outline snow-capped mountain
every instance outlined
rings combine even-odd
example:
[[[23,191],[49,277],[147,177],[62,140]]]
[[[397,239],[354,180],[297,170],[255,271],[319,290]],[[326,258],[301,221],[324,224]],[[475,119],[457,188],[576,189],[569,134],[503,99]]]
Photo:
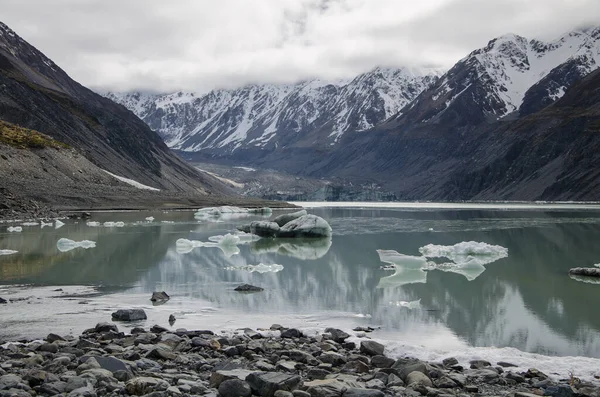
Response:
[[[366,130],[397,114],[419,94],[433,84],[442,72],[436,69],[393,69],[377,68],[351,80],[330,82],[311,80],[296,84],[278,85],[251,85],[235,90],[216,90],[200,95],[183,92],[165,95],[128,94],[108,93],[107,97],[125,106],[131,110],[162,136],[171,148],[192,152],[207,148],[220,153],[230,153],[240,148],[273,149],[279,147],[327,147],[335,144],[345,132]]]
[[[546,43],[538,40],[529,40],[521,36],[509,34],[493,39],[483,48],[474,51],[461,60],[415,101],[410,105],[411,122],[433,122],[441,124],[455,123],[472,125],[480,122],[497,120],[511,114],[522,115],[529,114],[554,102],[563,95],[567,87],[596,69],[600,64],[600,28],[589,28],[571,32],[551,42]]]

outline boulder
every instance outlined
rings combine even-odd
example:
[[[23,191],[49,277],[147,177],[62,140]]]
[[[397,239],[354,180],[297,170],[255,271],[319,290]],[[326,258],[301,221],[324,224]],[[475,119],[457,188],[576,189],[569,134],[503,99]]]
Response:
[[[427,387],[433,387],[433,384],[430,378],[422,372],[418,371],[414,371],[409,373],[406,377],[405,383],[410,386],[411,385],[417,383],[421,384]]]
[[[257,394],[261,396],[272,397],[277,390],[292,391],[298,386],[301,381],[300,377],[296,375],[271,372],[253,372],[246,379],[252,390]]]
[[[332,229],[326,220],[315,215],[304,215],[287,223],[278,230],[277,237],[327,237],[332,235]]]
[[[147,319],[147,315],[143,309],[120,309],[112,314],[112,319],[119,321],[136,321],[143,320]]]
[[[307,214],[307,210],[301,210],[292,213],[288,213],[280,215],[274,218],[272,221],[276,223],[281,227],[283,226],[289,222]]]
[[[252,391],[248,383],[239,379],[230,379],[225,381],[224,381],[219,385],[218,390],[219,395],[223,397],[248,397],[252,395]]]
[[[343,394],[344,397],[384,397],[385,395],[382,391],[374,389],[348,388]]]
[[[152,377],[139,377],[132,379],[126,383],[125,388],[128,394],[133,395],[137,395],[141,396],[155,391],[165,391],[170,386],[168,382],[164,380]]]
[[[255,286],[248,284],[244,284],[235,288],[234,290],[240,292],[259,292],[264,290],[263,288]]]
[[[151,298],[149,299],[153,302],[165,302],[169,300],[171,298],[170,297],[165,291],[155,292],[157,291],[153,292]]]
[[[350,337],[350,335],[343,331],[339,329],[332,328],[328,328],[324,331],[332,335],[332,340],[338,343],[343,343],[346,339]]]
[[[361,341],[360,350],[360,352],[369,355],[374,356],[379,355],[383,355],[385,347],[381,344],[377,342],[370,340],[363,340],[365,341]]]

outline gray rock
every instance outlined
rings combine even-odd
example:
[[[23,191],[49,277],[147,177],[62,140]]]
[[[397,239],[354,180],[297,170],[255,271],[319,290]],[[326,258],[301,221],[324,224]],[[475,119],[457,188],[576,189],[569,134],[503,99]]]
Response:
[[[291,392],[294,397],[311,397],[310,393],[307,392],[302,390],[295,390]]]
[[[376,355],[371,358],[371,365],[376,368],[390,368],[394,365],[395,361],[395,360],[382,355]]]
[[[378,379],[373,379],[366,382],[365,387],[369,389],[376,389],[381,390],[385,388],[385,384],[382,380]]]
[[[9,302],[5,299],[0,297],[0,304],[6,304]]]
[[[418,371],[414,371],[409,373],[406,377],[405,382],[408,386],[412,386],[417,383],[427,387],[433,387],[433,384],[430,378],[422,372]]]
[[[57,353],[59,349],[58,345],[57,345],[53,343],[45,343],[41,345],[40,345],[38,349],[40,351],[53,353]]]
[[[169,300],[171,298],[170,297],[166,292],[162,291],[159,292],[155,291],[154,293],[153,291],[151,298],[149,299],[153,302],[161,302],[163,303]]]
[[[327,237],[332,235],[332,229],[325,219],[324,219],[315,215],[304,215],[298,218],[288,222],[280,228],[277,234],[278,237]]]
[[[50,333],[45,339],[48,343],[52,343],[56,341],[65,341],[65,340],[62,336],[52,333]]]
[[[403,380],[400,377],[393,373],[391,373],[390,375],[389,373],[388,380],[386,385],[387,387],[400,386],[404,386],[405,384]]]
[[[566,385],[558,385],[554,386],[549,386],[545,389],[544,396],[561,397],[571,397],[575,394],[573,390],[570,386]]]
[[[470,368],[473,369],[481,369],[485,367],[490,367],[491,365],[492,364],[488,361],[484,360],[473,360],[471,361],[470,362]]]
[[[296,372],[296,368],[297,364],[295,361],[280,361],[277,365],[277,369],[286,372]]]
[[[29,386],[34,387],[42,384],[48,382],[56,382],[60,380],[58,376],[54,374],[38,369],[31,369],[23,376],[23,380],[27,382]]]
[[[385,395],[382,391],[373,389],[350,388],[343,393],[343,397],[384,397]]]
[[[496,364],[498,365],[505,368],[514,367],[518,367],[517,365],[510,363],[502,361],[501,361]]]
[[[112,356],[94,356],[95,361],[99,364],[100,368],[107,370],[114,374],[115,372],[120,371],[127,371],[129,370],[126,364],[122,361]],[[80,360],[85,363],[91,356],[83,356]]]
[[[131,395],[136,395],[141,396],[150,393],[154,391],[166,391],[170,385],[167,381],[160,379],[152,377],[137,377],[128,381],[125,386],[126,391]]]
[[[328,328],[324,331],[326,332],[330,334],[331,334],[331,339],[336,342],[339,343],[343,343],[346,339],[350,337],[350,335],[343,331],[339,329],[333,328]]]
[[[457,359],[453,357],[451,357],[444,359],[442,362],[444,366],[449,368],[458,364],[458,360]]]
[[[450,377],[446,376],[442,376],[441,378],[435,379],[433,383],[434,383],[435,387],[440,388],[454,388],[458,386],[456,382],[453,381]]]
[[[294,397],[294,395],[292,392],[281,390],[279,390],[274,393],[274,397]]]
[[[281,331],[281,338],[298,338],[302,336],[302,334],[299,330],[294,328],[289,328],[291,329],[288,329]]]
[[[509,372],[508,372],[503,376],[507,379],[510,379],[518,383],[522,383],[526,381],[525,377],[517,373]]]
[[[343,355],[333,352],[330,352],[322,354],[317,358],[322,362],[331,364],[335,366],[339,366],[344,365],[347,361],[346,357]]]
[[[301,381],[300,377],[296,375],[286,374],[271,372],[254,372],[247,376],[246,380],[254,392],[261,396],[272,397],[277,390],[293,391]]]
[[[424,363],[419,360],[411,359],[405,360],[407,359],[398,359],[392,368],[396,369],[400,377],[404,380],[407,385],[408,383],[406,379],[409,373],[416,371],[426,374],[427,370],[425,363]]]
[[[242,292],[259,292],[264,290],[263,288],[255,286],[248,284],[242,284],[234,289],[235,291]]]
[[[325,369],[321,368],[310,368],[306,373],[306,375],[309,379],[314,380],[322,380],[326,378],[326,376],[331,374],[331,372]]]
[[[340,397],[344,392],[348,390],[348,386],[345,384],[335,379],[326,379],[322,380],[316,380],[309,382],[304,382],[304,387],[308,388],[306,391],[313,397]]]
[[[310,354],[305,352],[305,351],[294,349],[296,350],[291,350],[285,353],[292,359],[292,360],[303,363],[308,363],[309,361],[313,361],[315,358]]]
[[[143,320],[147,319],[147,315],[143,309],[121,309],[111,314],[113,320],[122,321],[136,321]]]
[[[221,383],[227,380],[232,379],[236,379],[245,380],[247,376],[251,374],[253,371],[246,370],[242,369],[235,369],[231,370],[219,370],[212,372],[209,381],[210,387],[218,388]]]
[[[118,333],[118,329],[117,325],[112,323],[106,322],[100,322],[102,323],[97,323],[95,327],[94,326],[94,331],[97,333],[101,333],[113,331],[113,332]]]
[[[368,373],[370,369],[368,365],[363,362],[358,360],[354,360],[354,361],[349,362],[342,368],[343,372],[364,373]]]
[[[302,216],[307,215],[307,211],[305,210],[302,210],[291,213],[283,214],[276,217],[271,221],[274,222],[280,227],[291,221],[301,217]]]
[[[223,397],[247,397],[251,396],[252,392],[250,385],[246,382],[239,379],[230,379],[221,383],[218,388],[219,395]]]
[[[89,385],[86,385],[86,386],[76,389],[72,391],[68,394],[68,397],[96,397],[97,393],[95,392],[93,387]]]
[[[383,355],[385,347],[385,346],[377,342],[369,340],[365,341],[361,341],[360,350],[360,352],[369,355],[374,356],[379,355]]]

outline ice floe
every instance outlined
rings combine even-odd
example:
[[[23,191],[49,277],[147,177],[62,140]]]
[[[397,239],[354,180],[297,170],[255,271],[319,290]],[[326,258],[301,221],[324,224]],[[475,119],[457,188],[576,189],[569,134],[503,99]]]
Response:
[[[14,254],[19,252],[15,250],[4,249],[0,249],[0,255],[9,255]]]
[[[87,224],[86,225],[90,227],[97,227],[101,226],[101,223],[99,222],[93,221],[89,221],[85,223]]]
[[[58,229],[65,225],[65,223],[57,219],[56,221],[55,219],[55,229]]]
[[[396,301],[390,302],[390,306],[402,307],[406,308],[410,310],[416,310],[421,308],[421,306],[420,299],[412,301]]]
[[[398,286],[415,283],[425,283],[427,279],[427,271],[436,270],[455,273],[462,275],[470,281],[474,280],[486,270],[484,265],[491,263],[508,256],[508,249],[504,247],[480,242],[468,241],[449,246],[429,244],[418,249],[422,257],[405,255],[392,250],[377,250],[380,260],[393,266],[395,272],[392,276],[381,277],[378,287]],[[427,259],[441,257],[451,260],[441,263],[437,263]],[[385,270],[390,270],[388,265]]]
[[[108,221],[106,222],[104,222],[103,225],[105,227],[124,227],[125,225],[125,223],[121,221],[114,222]]]
[[[261,263],[256,265],[236,266],[231,266],[223,268],[226,270],[243,270],[251,273],[255,272],[260,273],[276,273],[281,271],[285,268],[281,265],[277,264],[272,264],[268,265]]]
[[[20,226],[9,226],[7,229],[8,232],[22,232],[22,227]]]
[[[146,216],[145,220],[150,222],[154,221],[155,218],[151,216],[147,217]]]
[[[181,238],[176,241],[176,251],[181,254],[189,253],[196,248],[205,247],[212,247],[221,249],[224,254],[228,257],[239,253],[240,251],[236,244],[240,239],[230,234],[223,236],[214,236],[211,238],[222,237],[219,241],[212,241],[206,242]]]
[[[52,222],[47,222],[41,221],[41,228],[48,227],[54,226]]]
[[[31,222],[24,222],[20,225],[25,226],[36,226],[40,224],[37,222],[33,222],[33,221]]]
[[[259,208],[251,208],[251,209],[233,206],[221,206],[219,207],[210,207],[199,209],[194,215],[195,218],[201,220],[215,221],[224,220],[230,220],[243,218],[249,216],[254,216],[258,215],[269,216],[272,214],[272,209],[267,207]]]
[[[57,247],[59,251],[64,252],[70,251],[76,248],[82,248],[87,249],[96,247],[96,242],[88,240],[76,241],[65,238],[60,238],[57,243]]]

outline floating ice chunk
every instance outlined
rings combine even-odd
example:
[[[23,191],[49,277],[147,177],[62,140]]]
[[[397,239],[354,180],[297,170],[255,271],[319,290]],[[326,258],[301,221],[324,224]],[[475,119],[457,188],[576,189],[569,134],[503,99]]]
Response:
[[[578,275],[574,274],[569,274],[570,278],[576,281],[592,284],[600,284],[600,278],[596,277]]]
[[[181,239],[176,240],[176,252],[183,254],[191,252],[194,249],[200,247],[213,247],[220,248],[227,257],[237,254],[240,252],[239,248],[234,244],[229,243],[209,242],[204,242],[195,240]]]
[[[282,265],[276,264],[267,265],[262,263],[256,265],[238,266],[232,266],[223,268],[226,270],[243,270],[247,271],[251,273],[255,272],[260,273],[267,273],[271,272],[274,273],[282,271],[284,268]]]
[[[43,228],[47,226],[51,226],[49,227],[53,226],[53,223],[51,222],[45,223],[47,222],[41,221],[41,228]]]
[[[15,226],[13,227],[11,226],[7,228],[7,231],[10,232],[22,232],[22,227],[20,226]]]
[[[421,302],[420,304],[421,299],[417,299],[419,300],[411,301],[400,301],[390,302],[390,305],[400,307],[404,307],[409,309],[410,310],[420,309],[421,307]]]
[[[237,236],[239,240],[239,244],[244,244],[259,240],[262,238],[258,236],[250,233],[246,233],[241,231],[236,231],[234,236]]]
[[[396,287],[408,284],[419,283],[426,283],[427,279],[427,273],[424,271],[427,261],[425,257],[421,257],[405,255],[393,250],[377,250],[381,261],[395,266],[395,271],[393,275],[382,277],[377,286],[379,288]]]
[[[154,221],[155,218],[151,216],[145,218],[146,221],[150,221],[150,222]]]
[[[103,226],[106,227],[123,227],[125,226],[124,222],[120,221],[116,222],[107,221],[109,222],[104,222]]]
[[[79,241],[79,242],[64,238],[60,238],[57,243],[57,248],[62,252],[66,252],[72,250],[76,248],[82,248],[87,249],[96,247],[96,242],[88,240]]]
[[[211,236],[208,239],[209,241],[214,242],[218,244],[225,245],[237,245],[240,241],[239,236],[235,235],[229,233],[225,235],[221,235]]]
[[[229,206],[222,206],[220,207],[210,207],[199,209],[194,215],[196,219],[206,220],[215,222],[221,220],[226,220],[237,219],[245,217],[249,215],[248,209],[239,207]]]
[[[313,260],[318,259],[326,255],[330,248],[332,243],[332,237],[325,237],[323,238],[303,238],[283,239],[279,238],[275,239],[261,239],[251,244],[251,251],[255,253],[275,253],[305,260]]]
[[[99,222],[93,221],[89,221],[85,223],[87,224],[86,225],[90,227],[97,227],[101,226],[101,223]]]
[[[36,226],[40,224],[37,222],[25,222],[20,225],[25,226]]]
[[[250,208],[245,211],[249,213],[251,214],[268,215],[271,215],[273,211],[272,210],[271,208],[267,207],[263,207],[259,208]]]
[[[55,219],[55,229],[58,229],[65,225],[65,223],[57,219],[56,221]]]
[[[463,242],[450,246],[429,244],[423,247],[419,248],[419,252],[424,256],[429,258],[440,257],[445,257],[457,263],[473,263],[484,264],[493,262],[497,260],[508,256],[508,249],[504,247],[496,245],[490,245],[486,243],[470,241],[468,242]]]
[[[9,255],[17,253],[19,251],[6,249],[1,249],[0,251],[0,255]]]
[[[171,224],[175,223],[174,221],[164,220],[160,222],[167,224]]]
[[[466,277],[469,282],[475,279],[484,272],[485,272],[486,268],[482,264],[472,261],[464,263],[460,263],[448,262],[438,264],[430,261],[425,268],[425,270],[440,270],[440,271],[456,273],[462,275]]]
[[[599,267],[600,267],[600,263],[599,264],[595,264],[592,266]]]

